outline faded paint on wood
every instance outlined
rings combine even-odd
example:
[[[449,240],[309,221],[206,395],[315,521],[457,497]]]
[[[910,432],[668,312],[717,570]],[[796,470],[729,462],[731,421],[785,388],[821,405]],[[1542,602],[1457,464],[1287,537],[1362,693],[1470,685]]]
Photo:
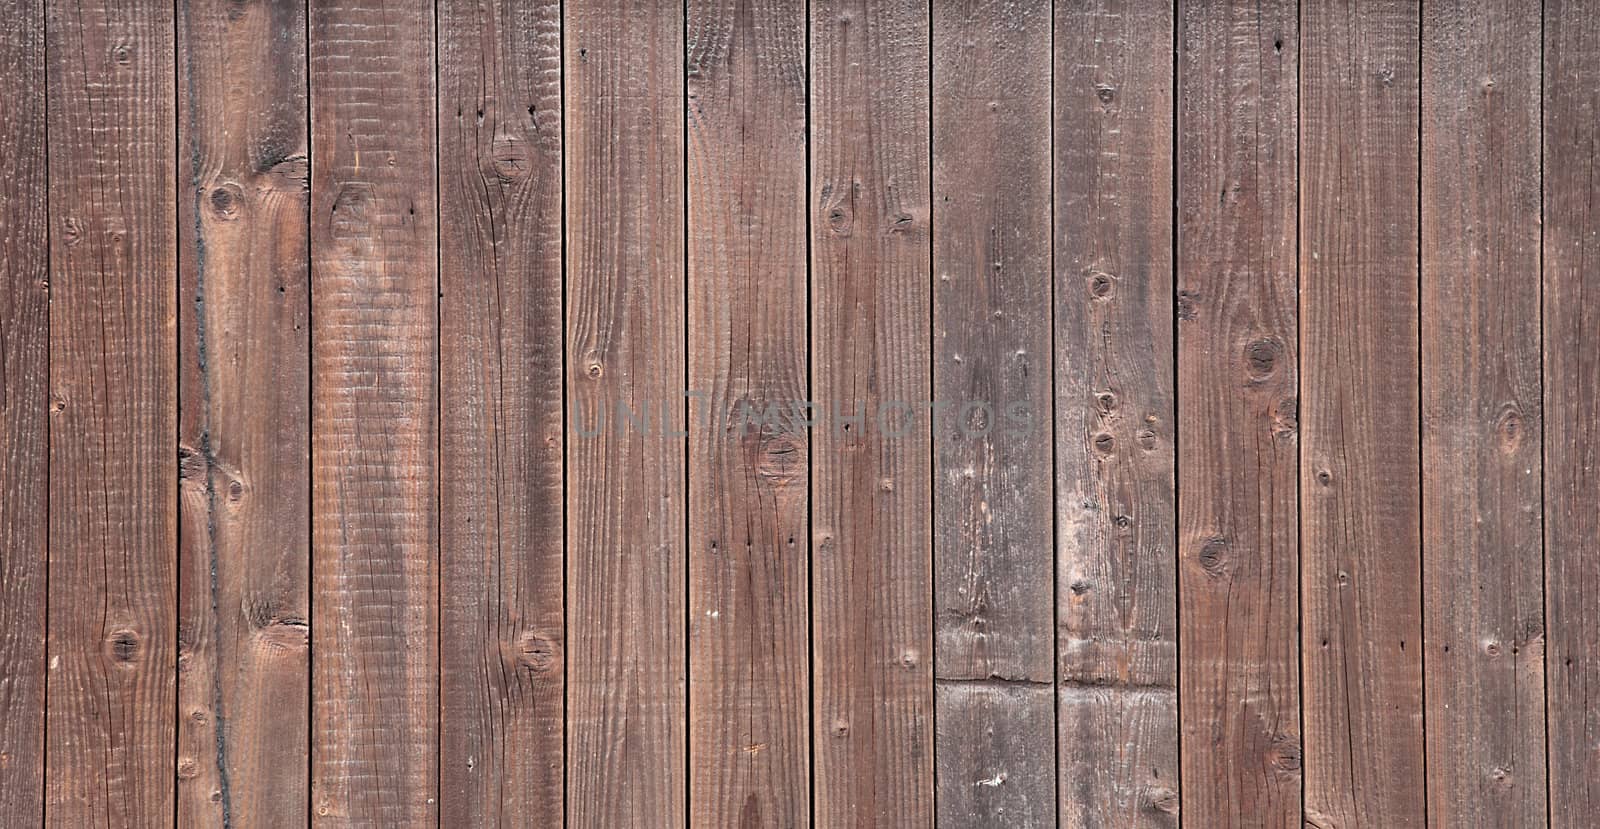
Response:
[[[1059,822],[1065,826],[1176,827],[1179,809],[1174,445],[1173,188],[1172,12],[1136,2],[1098,2],[1057,7],[1054,38],[1055,194],[1055,415],[1059,749]]]
[[[914,2],[873,3],[862,0],[821,0],[811,5],[811,353],[815,400],[825,401],[827,426],[813,430],[812,639],[815,662],[812,707],[814,813],[817,826],[933,825],[933,740],[931,519],[931,435],[926,410],[909,408],[931,399],[930,326],[930,22],[927,9]]]
[[[0,439],[0,623],[0,812],[12,826],[37,825],[43,816],[44,770],[47,499],[49,359],[48,256],[45,119],[46,95],[44,10],[41,3],[9,2],[2,7],[8,25],[0,33],[0,82],[10,91],[0,114],[0,230]]]
[[[158,11],[91,1],[70,8],[52,3],[46,8],[50,281],[50,377],[48,645],[45,799],[45,824],[68,826],[153,826],[173,820],[177,641],[176,637],[177,461],[173,439],[177,429],[176,303],[174,19],[169,6]]]
[[[1421,653],[1420,460],[1417,262],[1418,224],[1419,10],[1413,2],[1337,2],[1302,7],[1300,316],[1302,333],[1303,401],[1301,470],[1303,719],[1305,726],[1306,822],[1319,826],[1422,826],[1425,819]]]
[[[1299,826],[1301,819],[1301,759],[1299,679],[1297,489],[1298,445],[1296,279],[1296,209],[1297,11],[1294,3],[1271,2],[1251,8],[1218,2],[1184,2],[1178,9],[1178,462],[1181,786],[1184,821],[1197,826],[1232,825]]]
[[[808,612],[809,438],[797,402],[808,400],[805,201],[806,83],[805,6],[795,3],[694,0],[686,5],[687,156],[689,387],[697,393],[689,415],[689,527],[690,823],[694,825],[803,826],[810,824],[810,772]]]
[[[440,806],[445,822],[484,825],[519,823],[537,816],[548,825],[560,825],[564,795],[563,731],[565,660],[563,573],[562,109],[560,3],[450,2],[439,3],[440,391],[446,410],[441,422],[441,613]]]
[[[312,819],[318,825],[423,823],[438,819],[438,547],[437,542],[438,292],[434,138],[433,9],[418,4],[394,9],[381,3],[313,1],[310,11],[312,147],[312,333],[313,654]]]
[[[1543,85],[1543,170],[1550,171],[1543,183],[1544,481],[1545,583],[1549,632],[1547,681],[1550,820],[1553,827],[1583,827],[1600,814],[1600,787],[1595,786],[1596,746],[1600,744],[1600,708],[1591,701],[1600,697],[1600,509],[1600,479],[1593,476],[1594,457],[1600,447],[1600,359],[1596,359],[1594,333],[1600,330],[1600,270],[1597,266],[1600,190],[1592,174],[1600,132],[1600,19],[1579,2],[1553,0],[1545,6]]]
[[[308,774],[303,759],[309,740],[309,399],[308,166],[305,8],[294,4],[239,6],[216,0],[192,0],[178,8],[178,227],[180,268],[179,549],[178,820],[183,825],[285,825],[304,822],[308,808]]]
[[[566,370],[571,438],[567,448],[568,559],[567,822],[577,827],[681,827],[687,825],[686,710],[686,541],[685,372],[683,21],[681,8],[637,0],[570,0],[564,6],[567,243]],[[661,429],[663,407],[675,414],[670,433]]]
[[[1428,823],[1435,825],[1543,825],[1546,821],[1543,577],[1541,516],[1540,263],[1540,23],[1537,5],[1472,0],[1439,0],[1423,7],[1421,122],[1421,376],[1423,470],[1423,553]]]

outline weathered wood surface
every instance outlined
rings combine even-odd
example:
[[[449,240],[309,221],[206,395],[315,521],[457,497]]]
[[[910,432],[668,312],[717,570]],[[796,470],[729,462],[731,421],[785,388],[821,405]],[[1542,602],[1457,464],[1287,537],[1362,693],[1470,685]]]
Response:
[[[1548,753],[1551,826],[1584,827],[1600,813],[1600,786],[1596,786],[1596,746],[1600,744],[1600,709],[1592,700],[1600,697],[1600,509],[1600,479],[1594,475],[1595,457],[1600,448],[1600,367],[1594,336],[1600,329],[1600,211],[1600,188],[1592,175],[1600,127],[1600,20],[1585,5],[1567,0],[1553,0],[1545,6],[1543,85],[1543,170],[1554,171],[1543,182],[1544,484],[1544,547],[1546,556]]]
[[[282,758],[307,756],[309,733],[309,336],[306,24],[304,5],[256,5],[241,9],[216,0],[195,0],[178,6],[178,225],[180,273],[179,507],[180,517],[178,820],[183,825],[290,825],[304,820],[309,805],[306,768]]]
[[[690,824],[696,826],[809,826],[810,766],[808,607],[809,434],[799,419],[811,413],[798,407],[808,398],[806,223],[806,9],[802,3],[693,0],[686,5],[687,247],[689,358],[689,534]]]
[[[930,23],[927,9],[914,1],[820,0],[811,4],[810,110],[811,342],[813,393],[828,424],[812,432],[811,629],[814,677],[811,690],[815,825],[931,827],[934,816],[932,643],[931,434],[923,401],[931,400],[930,311],[931,223],[929,95]]]
[[[1173,65],[1170,48],[1174,23],[1172,11],[1132,1],[1060,5],[1054,22],[1055,370],[1056,621],[1058,628],[1058,820],[1062,826],[1176,827],[1179,807],[1174,444],[1175,435],[1172,222]]]
[[[1301,543],[1303,707],[1307,821],[1315,826],[1424,826],[1421,561],[1418,311],[1419,5],[1402,2],[1305,4],[1302,8],[1300,142],[1300,317],[1302,345]]]
[[[10,3],[0,52],[0,498],[0,825],[912,826],[1254,826],[1587,825],[1595,808],[1597,650],[1596,441],[1591,159],[1600,86],[1600,30],[1573,0],[1152,4],[1121,0],[689,0],[181,1],[176,4]]]
[[[1054,558],[1052,546],[1051,389],[1051,4],[942,0],[933,6],[933,400],[934,486],[934,582],[936,709],[936,778],[940,826],[1036,826],[1055,821],[1054,762],[1053,740],[1029,732],[1029,745],[991,738],[992,726],[1054,732]],[[1015,778],[1005,785],[979,785],[999,775]],[[972,683],[1012,684],[998,692]]]
[[[438,372],[438,292],[434,138],[434,20],[431,5],[315,0],[310,5],[312,424],[312,822],[321,825],[405,825],[438,819]]]
[[[47,705],[44,821],[61,826],[153,826],[173,820],[177,631],[176,284],[174,22],[170,5],[156,10],[95,1],[74,6],[46,6],[50,288],[50,391]]]
[[[447,412],[440,422],[440,812],[447,822],[468,825],[518,825],[539,814],[547,825],[559,825],[564,799],[563,725],[564,701],[563,489],[562,134],[560,3],[446,2],[438,4],[440,271],[440,395]]]
[[[1546,820],[1543,576],[1541,516],[1542,444],[1540,298],[1540,19],[1535,4],[1442,0],[1423,7],[1421,115],[1421,407],[1423,463],[1423,557],[1428,821],[1434,825],[1542,826]]]
[[[1255,7],[1205,1],[1180,3],[1178,12],[1177,123],[1178,509],[1182,806],[1186,824],[1203,826],[1299,826],[1301,819],[1297,526],[1298,408],[1295,230],[1296,214],[1297,9],[1294,3],[1271,2]]]
[[[686,376],[684,241],[684,23],[680,7],[641,0],[570,0],[564,6],[567,243],[566,370],[571,439],[567,451],[567,604],[570,623],[567,700],[567,822],[578,827],[678,827],[687,826],[686,462],[683,413]],[[661,430],[663,406],[675,414],[670,433]]]
[[[0,7],[9,25],[0,34],[0,80],[11,92],[0,114],[0,262],[0,450],[0,813],[12,826],[37,825],[43,813],[45,677],[48,425],[49,389],[48,230],[47,226],[45,26],[43,6],[33,2],[9,2]]]

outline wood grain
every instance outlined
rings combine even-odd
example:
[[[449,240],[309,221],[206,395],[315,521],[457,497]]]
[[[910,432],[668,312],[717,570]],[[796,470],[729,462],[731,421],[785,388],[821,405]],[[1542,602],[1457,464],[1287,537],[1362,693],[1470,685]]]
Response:
[[[449,0],[439,4],[440,391],[450,414],[441,421],[441,814],[447,821],[475,825],[560,825],[564,793],[563,727],[564,702],[562,264],[562,132],[560,3],[477,3]]]
[[[48,651],[45,823],[66,826],[150,826],[171,822],[174,809],[176,642],[176,304],[174,19],[171,8],[86,1],[71,8],[50,3],[46,10],[50,244],[50,375]]]
[[[1552,827],[1583,827],[1600,811],[1600,787],[1595,786],[1595,746],[1600,744],[1600,718],[1591,699],[1600,697],[1600,510],[1600,480],[1593,475],[1593,459],[1600,446],[1600,360],[1596,359],[1593,332],[1600,330],[1600,304],[1590,292],[1600,292],[1600,271],[1597,267],[1600,189],[1592,175],[1600,133],[1600,19],[1572,0],[1553,0],[1545,6],[1543,82],[1543,170],[1552,171],[1543,181],[1544,459],[1544,515],[1545,583],[1548,617],[1547,691],[1550,822]]]
[[[432,6],[317,0],[310,7],[312,134],[312,313],[313,675],[312,818],[319,825],[400,825],[437,821],[439,698],[437,544],[438,292],[434,116],[434,22]]]
[[[1180,636],[1180,709],[1183,815],[1188,825],[1300,826],[1301,808],[1297,610],[1297,492],[1298,440],[1295,228],[1296,198],[1297,21],[1295,3],[1268,2],[1252,8],[1207,0],[1180,4],[1178,27],[1178,445]]]
[[[1539,295],[1540,183],[1540,24],[1534,4],[1443,0],[1425,5],[1422,30],[1421,301],[1423,468],[1424,607],[1428,821],[1435,825],[1543,825],[1546,821],[1544,638],[1542,602],[1540,323]]]
[[[179,465],[180,517],[178,820],[183,825],[286,825],[303,822],[308,810],[308,779],[306,757],[309,731],[309,360],[307,244],[309,203],[305,8],[290,4],[238,7],[222,0],[192,0],[178,8],[180,351]]]
[[[805,826],[810,824],[810,762],[808,616],[809,434],[796,417],[800,401],[808,400],[805,188],[806,184],[806,6],[782,1],[693,0],[686,4],[687,155],[689,388],[706,396],[689,427],[689,649],[690,823],[699,826]]]
[[[1019,686],[995,694],[952,688],[938,694],[936,754],[940,826],[1041,825],[1054,821],[1054,752],[992,739],[985,732],[996,721],[1053,731],[1054,616],[1050,457],[1051,413],[1051,156],[1050,152],[1051,20],[1049,3],[943,0],[933,7],[934,363],[934,410],[935,674],[939,682],[995,681]],[[1002,772],[1020,780],[1042,776],[1050,785],[978,786]]]
[[[1421,654],[1420,461],[1417,261],[1418,225],[1419,8],[1411,2],[1341,3],[1306,4],[1302,9],[1300,257],[1303,400],[1301,472],[1303,625],[1302,630],[1306,816],[1317,826],[1422,826],[1425,820]]]
[[[0,82],[10,91],[0,119],[0,245],[0,437],[0,571],[0,814],[9,826],[39,825],[43,812],[44,772],[46,586],[49,351],[48,264],[45,32],[44,7],[36,2],[9,2],[0,7],[9,25],[0,33]]]
[[[1063,826],[1177,826],[1178,746],[1174,437],[1174,334],[1172,324],[1173,66],[1170,49],[1174,24],[1171,10],[1114,0],[1058,6],[1054,40],[1055,297],[1054,356],[1059,694],[1059,820]]]
[[[930,15],[920,3],[820,0],[811,5],[811,345],[814,394],[828,423],[813,431],[812,591],[814,812],[817,826],[931,826],[933,822],[933,744],[931,520],[931,431],[924,401],[931,399],[930,294]]]
[[[686,412],[684,240],[684,25],[681,7],[638,0],[571,0],[564,5],[564,71],[566,95],[567,311],[567,390],[571,439],[567,448],[568,562],[567,822],[577,827],[681,827],[686,825],[686,458],[681,415],[664,432],[659,412]],[[628,423],[619,407],[640,418]]]

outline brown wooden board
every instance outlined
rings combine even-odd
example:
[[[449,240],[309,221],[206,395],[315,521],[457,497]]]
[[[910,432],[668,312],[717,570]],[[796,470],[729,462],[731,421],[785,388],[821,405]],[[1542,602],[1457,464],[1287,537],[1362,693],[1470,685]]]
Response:
[[[45,824],[64,826],[152,826],[171,822],[173,813],[176,687],[177,407],[174,23],[172,7],[88,3],[46,8],[50,246],[50,376],[48,645],[45,804]]]
[[[237,6],[223,0],[193,0],[178,5],[178,187],[180,392],[178,457],[180,518],[178,820],[183,825],[289,825],[304,822],[308,811],[308,775],[305,758],[309,740],[309,292],[307,254],[309,206],[305,6],[298,4]]]
[[[45,19],[41,3],[7,2],[0,9],[8,24],[0,34],[0,81],[10,93],[0,112],[0,261],[0,457],[0,639],[0,814],[9,826],[39,825],[43,812],[44,773],[46,582],[49,349],[46,147]]]
[[[1302,6],[1300,250],[1303,396],[1301,474],[1303,705],[1307,822],[1320,826],[1422,826],[1425,820],[1421,655],[1420,463],[1417,261],[1418,231],[1419,6],[1414,2],[1340,2]]]
[[[810,215],[811,235],[811,341],[813,392],[826,423],[812,432],[812,606],[814,790],[816,826],[931,826],[933,822],[933,741],[930,421],[922,401],[931,400],[930,313],[931,235],[929,101],[930,21],[927,8],[915,2],[872,3],[864,0],[819,0],[811,5]]]
[[[1596,788],[1596,745],[1600,743],[1600,719],[1594,699],[1600,696],[1600,491],[1600,479],[1593,475],[1594,454],[1600,449],[1600,367],[1593,334],[1600,329],[1600,271],[1597,267],[1600,189],[1590,171],[1600,136],[1600,20],[1587,5],[1569,0],[1553,0],[1545,6],[1543,83],[1543,168],[1551,172],[1543,182],[1544,500],[1545,583],[1548,618],[1547,690],[1550,821],[1553,827],[1584,827],[1600,813],[1600,788]]]
[[[692,0],[686,4],[686,50],[689,380],[689,530],[690,824],[698,826],[805,826],[810,824],[810,760],[808,622],[809,439],[803,402],[808,400],[805,185],[806,181],[806,6],[780,0]]]
[[[434,138],[434,19],[431,5],[314,0],[310,9],[312,347],[313,655],[312,817],[314,823],[406,825],[437,820],[439,699],[437,545],[438,292]]]
[[[998,692],[948,686],[938,694],[936,752],[938,823],[943,826],[1038,825],[1055,820],[1055,752],[992,739],[984,733],[995,722],[1054,731],[1054,557],[1052,548],[1051,389],[1051,4],[942,0],[933,6],[933,295],[934,401],[935,677],[946,685],[990,681],[1018,686]],[[1005,786],[979,786],[1002,772],[1015,782]],[[1049,785],[1020,785],[1041,778]]]
[[[1176,826],[1178,805],[1178,733],[1174,445],[1173,216],[1173,114],[1172,11],[1146,3],[1113,1],[1057,6],[1054,37],[1055,265],[1055,424],[1059,694],[1059,819],[1062,826]]]
[[[569,0],[564,4],[563,67],[566,98],[566,202],[567,208],[566,375],[570,440],[567,449],[567,605],[568,609],[567,822],[577,827],[681,827],[686,825],[686,484],[685,432],[684,133],[684,23],[681,7],[639,0]],[[671,431],[661,429],[663,408],[674,414]]]
[[[1421,313],[1425,674],[1428,820],[1431,825],[1543,825],[1546,821],[1544,638],[1542,600],[1540,322],[1540,22],[1537,4],[1443,0],[1423,7],[1421,118]]]
[[[1295,3],[1269,2],[1255,8],[1206,0],[1180,3],[1178,25],[1178,221],[1177,237],[1180,710],[1183,814],[1188,825],[1298,826],[1301,819],[1297,606],[1297,476],[1296,165],[1297,23]]]
[[[441,420],[441,611],[440,810],[445,822],[475,825],[561,825],[564,793],[563,735],[564,687],[563,548],[562,133],[560,3],[473,3],[448,0],[439,4],[440,384],[446,412]]]

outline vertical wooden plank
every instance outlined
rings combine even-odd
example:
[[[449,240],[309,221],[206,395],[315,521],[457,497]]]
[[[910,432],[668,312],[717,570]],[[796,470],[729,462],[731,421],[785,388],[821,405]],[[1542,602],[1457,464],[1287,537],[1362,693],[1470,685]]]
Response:
[[[312,286],[313,700],[312,821],[322,825],[423,823],[436,821],[438,773],[437,532],[437,251],[435,189],[434,10],[430,4],[315,1],[310,10],[312,133]]]
[[[933,745],[931,520],[931,434],[924,404],[932,394],[930,352],[930,18],[923,3],[819,0],[811,4],[811,89],[812,363],[814,395],[828,424],[813,431],[812,626],[814,669],[813,723],[815,820],[818,826],[931,826],[933,822]]]
[[[1426,720],[1428,819],[1434,825],[1543,825],[1546,821],[1542,567],[1539,259],[1540,219],[1540,15],[1538,3],[1490,0],[1442,0],[1423,5],[1421,180],[1423,464],[1429,475],[1423,487]]]
[[[1055,811],[1053,575],[1050,454],[1051,418],[1050,158],[1051,18],[1049,2],[1011,3],[1000,0],[940,0],[933,5],[934,338],[935,545],[937,818],[942,826],[1053,824]],[[1016,733],[1022,740],[1000,740],[999,733]]]
[[[32,0],[19,0],[3,5],[7,26],[0,33],[0,80],[9,91],[6,106],[0,112],[0,174],[0,433],[5,439],[0,454],[0,713],[0,812],[15,826],[38,825],[43,815],[44,770],[45,616],[46,580],[49,326],[45,106],[45,26],[43,6]]]
[[[560,825],[563,800],[564,621],[563,617],[562,144],[560,3],[446,1],[438,5],[440,122],[441,392],[451,416],[441,421],[441,812],[448,822],[497,826],[538,818],[544,825]]]
[[[1600,509],[1600,481],[1591,470],[1600,444],[1600,359],[1596,359],[1593,332],[1600,330],[1600,268],[1595,267],[1600,247],[1599,187],[1592,174],[1600,131],[1600,17],[1573,0],[1551,0],[1545,6],[1543,84],[1543,169],[1554,173],[1543,178],[1543,280],[1545,432],[1544,529],[1549,648],[1547,689],[1551,826],[1583,827],[1600,811],[1600,788],[1595,787],[1596,746],[1600,744],[1600,709],[1592,700],[1600,697]]]
[[[50,346],[49,557],[46,824],[69,826],[154,826],[174,819],[176,502],[176,303],[174,21],[171,7],[90,2],[70,6],[47,3],[50,257]]]
[[[1173,15],[1171,9],[1120,0],[1060,4],[1055,20],[1055,412],[1059,698],[1059,815],[1062,826],[1176,826],[1178,805],[1177,659],[1172,290]]]
[[[681,827],[686,825],[686,517],[684,281],[684,25],[681,6],[638,0],[570,0],[564,5],[563,62],[567,99],[567,388],[572,438],[568,445],[568,716],[567,821],[577,827]]]
[[[305,6],[292,3],[240,7],[221,0],[190,0],[178,9],[180,340],[180,520],[178,813],[183,825],[288,825],[304,822],[308,803],[308,768],[299,761],[308,752],[309,494],[308,170]]]
[[[809,710],[807,533],[809,521],[809,435],[796,416],[808,395],[805,220],[806,68],[805,5],[779,0],[690,0],[686,6],[689,387],[704,396],[704,422],[691,425],[689,445],[690,822],[694,825],[809,826]]]
[[[1197,826],[1244,825],[1299,826],[1301,818],[1297,608],[1297,463],[1296,196],[1297,16],[1294,2],[1267,2],[1255,7],[1201,0],[1180,4],[1178,92],[1178,454],[1182,806],[1185,822]]]
[[[1305,3],[1302,12],[1300,256],[1303,401],[1301,470],[1305,790],[1307,822],[1321,826],[1422,826],[1424,817],[1420,538],[1420,461],[1417,263],[1418,227],[1419,5],[1408,0],[1374,2]]]

